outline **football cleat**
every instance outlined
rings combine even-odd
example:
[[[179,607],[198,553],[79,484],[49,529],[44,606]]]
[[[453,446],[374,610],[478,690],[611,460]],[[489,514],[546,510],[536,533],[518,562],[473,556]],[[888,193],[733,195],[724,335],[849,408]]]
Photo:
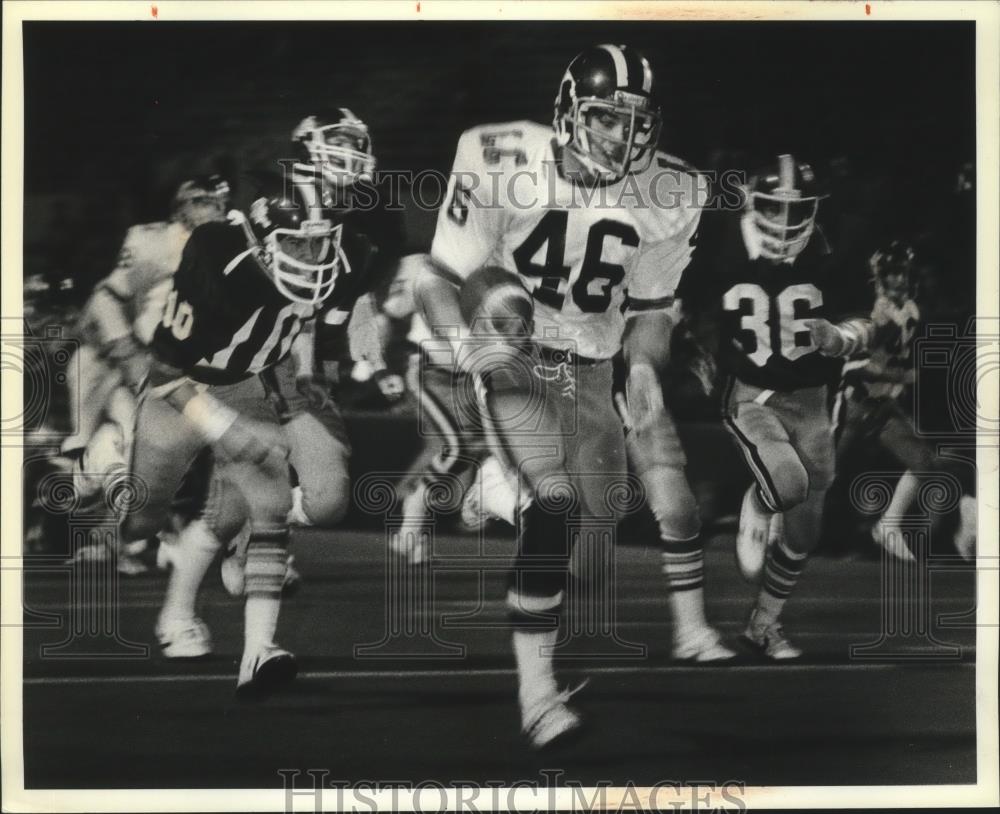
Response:
[[[163,656],[173,659],[189,659],[200,658],[211,654],[212,650],[211,636],[207,627],[202,620],[196,617],[190,618],[162,619],[157,623],[156,634]]]
[[[907,545],[901,528],[890,521],[880,520],[872,527],[872,537],[877,544],[895,558],[907,562],[915,562],[915,557]]]
[[[534,702],[522,708],[522,733],[529,741],[533,749],[542,750],[564,744],[570,739],[582,733],[583,720],[578,712],[567,703],[573,695],[585,686],[585,682],[572,690],[566,690],[542,696]]]
[[[743,634],[743,639],[769,659],[776,661],[793,660],[802,656],[802,651],[796,647],[786,638],[781,624],[777,621],[758,621],[756,611],[751,616],[746,629]]]
[[[271,645],[252,653],[246,653],[242,659],[236,692],[238,699],[248,699],[264,696],[291,682],[299,672],[295,655],[277,646]]]
[[[709,626],[696,629],[691,634],[676,638],[671,655],[675,660],[702,663],[727,661],[736,657],[737,653],[724,645],[717,630]]]
[[[772,514],[757,509],[754,493],[757,485],[751,485],[744,496],[741,507],[736,544],[736,558],[739,569],[746,582],[757,582],[763,570],[770,538]]]

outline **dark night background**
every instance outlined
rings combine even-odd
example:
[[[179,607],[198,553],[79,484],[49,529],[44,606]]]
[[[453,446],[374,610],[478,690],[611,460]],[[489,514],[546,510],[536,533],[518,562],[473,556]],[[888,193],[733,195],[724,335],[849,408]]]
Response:
[[[645,51],[653,62],[666,118],[661,147],[703,168],[738,166],[756,156],[791,151],[815,163],[834,190],[827,212],[851,211],[869,236],[884,228],[925,223],[953,188],[957,169],[975,156],[974,26],[970,23],[864,23],[660,23],[656,22],[366,23],[29,23],[24,26],[25,80],[25,207],[26,275],[74,279],[78,295],[109,271],[124,229],[133,222],[162,219],[175,183],[192,172],[217,168],[228,172],[282,154],[296,121],[320,106],[348,106],[370,123],[381,168],[394,170],[449,169],[458,133],[474,124],[523,118],[550,122],[554,92],[569,59],[584,46],[604,41],[627,42]],[[411,214],[411,249],[427,247],[433,219]]]

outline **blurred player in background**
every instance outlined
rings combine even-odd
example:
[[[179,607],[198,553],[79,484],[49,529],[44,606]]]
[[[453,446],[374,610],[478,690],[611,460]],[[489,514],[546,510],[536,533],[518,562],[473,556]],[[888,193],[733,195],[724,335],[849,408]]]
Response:
[[[703,220],[699,254],[684,278],[681,295],[688,309],[709,320],[716,333],[720,370],[727,378],[723,399],[724,422],[737,441],[756,480],[744,497],[737,540],[737,557],[744,576],[755,581],[764,573],[760,591],[743,637],[770,660],[796,659],[802,652],[785,637],[779,616],[819,538],[824,500],[835,471],[833,430],[828,397],[829,385],[838,379],[843,359],[867,348],[873,332],[870,303],[843,302],[853,295],[852,279],[839,272],[825,238],[815,223],[820,197],[812,168],[786,154],[750,176],[744,212],[720,212]]]
[[[70,401],[79,420],[74,433],[64,440],[61,449],[63,466],[74,473],[77,488],[84,499],[98,494],[108,477],[125,469],[130,456],[136,408],[135,395],[149,367],[148,347],[163,310],[172,277],[191,232],[202,224],[223,219],[228,205],[229,186],[219,175],[194,177],[181,183],[174,196],[170,221],[131,226],[127,232],[114,271],[98,283],[84,307],[79,321],[82,343],[76,355],[79,379],[69,379]],[[119,566],[128,572],[145,570],[141,563],[120,551]]]
[[[905,560],[915,559],[905,542],[901,524],[917,498],[925,477],[954,466],[949,461],[938,457],[932,443],[915,432],[913,416],[913,387],[917,373],[912,353],[914,340],[922,322],[919,286],[921,260],[911,243],[893,239],[873,254],[870,263],[876,297],[871,316],[874,332],[870,351],[845,363],[841,394],[841,431],[838,447],[838,469],[855,472],[854,461],[875,442],[906,468],[898,482],[886,511],[872,529],[874,541],[895,556]],[[975,498],[964,494],[959,501],[959,525],[954,538],[955,548],[966,560],[974,557],[977,513]]]
[[[479,383],[485,418],[495,429],[508,464],[519,478],[518,549],[507,596],[518,672],[522,731],[536,749],[579,730],[582,720],[556,685],[552,656],[564,594],[569,524],[609,515],[608,490],[626,481],[625,438],[612,400],[612,358],[623,347],[628,370],[628,404],[638,448],[656,449],[645,439],[659,431],[663,411],[657,371],[665,365],[674,290],[692,252],[700,214],[695,178],[688,167],[657,151],[661,122],[649,61],[626,46],[602,45],[581,52],[566,70],[555,101],[554,130],[528,121],[475,127],[460,137],[446,201],[440,212],[428,266],[417,280],[417,297],[430,327],[450,333],[454,364]],[[516,272],[533,305],[533,327],[526,318],[504,341],[479,344],[469,334],[470,311],[460,298],[484,266]],[[481,313],[491,319],[490,298],[519,302],[513,286],[482,289]],[[674,550],[687,572],[690,541],[678,533]],[[700,574],[684,579],[700,589]],[[677,630],[685,637],[697,624]]]
[[[244,577],[244,649],[237,686],[237,694],[248,695],[272,689],[292,679],[298,670],[294,656],[275,643],[281,592],[286,570],[290,495],[287,435],[258,375],[284,359],[302,328],[336,293],[346,269],[341,245],[342,225],[334,224],[313,184],[290,183],[279,175],[259,177],[260,191],[245,213],[233,211],[227,223],[208,223],[195,230],[187,244],[151,344],[153,363],[139,405],[131,468],[133,476],[145,485],[146,499],[128,510],[121,523],[126,539],[140,539],[155,531],[187,478],[197,473],[209,485],[203,510],[180,532],[164,605],[157,624],[157,637],[166,655],[195,657],[211,651],[210,635],[196,612],[197,591],[218,550],[250,522]]]

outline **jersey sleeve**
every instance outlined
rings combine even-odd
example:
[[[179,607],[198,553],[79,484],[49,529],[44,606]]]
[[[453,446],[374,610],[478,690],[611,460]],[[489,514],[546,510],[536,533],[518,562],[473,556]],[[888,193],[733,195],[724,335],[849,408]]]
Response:
[[[152,343],[156,355],[173,366],[184,369],[196,363],[200,357],[199,349],[202,344],[198,338],[206,329],[204,323],[218,306],[220,294],[217,290],[216,277],[222,271],[213,241],[215,224],[207,224],[194,231],[184,248],[178,268],[173,277],[173,284],[161,320],[155,330]]]
[[[124,302],[130,301],[136,295],[136,268],[140,261],[141,249],[139,245],[139,237],[136,229],[133,227],[128,230],[118,255],[114,270],[105,278],[98,283],[97,287],[106,291],[116,298]]]
[[[482,147],[476,130],[465,131],[460,139],[444,202],[439,212],[431,253],[433,259],[445,272],[454,275],[453,281],[459,283],[488,261],[503,232],[503,209],[500,201],[491,195],[492,180],[486,168]]]
[[[701,208],[692,203],[687,206],[687,218],[679,228],[644,249],[637,259],[628,283],[628,296],[626,314],[667,308],[673,305],[681,279],[691,260],[696,242],[701,213]]]

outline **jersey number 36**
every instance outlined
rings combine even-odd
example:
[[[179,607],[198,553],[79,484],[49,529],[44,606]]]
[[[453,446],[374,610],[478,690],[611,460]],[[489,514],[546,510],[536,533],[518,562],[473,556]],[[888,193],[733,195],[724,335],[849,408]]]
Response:
[[[754,283],[740,283],[729,289],[723,297],[724,310],[740,313],[740,329],[753,335],[753,343],[742,340],[749,359],[756,365],[762,367],[777,353],[788,361],[793,361],[818,349],[812,342],[808,326],[810,312],[823,304],[822,294],[813,284],[798,284],[787,287],[775,297],[773,313],[771,298],[763,288]],[[749,344],[754,344],[754,350],[750,351]]]

